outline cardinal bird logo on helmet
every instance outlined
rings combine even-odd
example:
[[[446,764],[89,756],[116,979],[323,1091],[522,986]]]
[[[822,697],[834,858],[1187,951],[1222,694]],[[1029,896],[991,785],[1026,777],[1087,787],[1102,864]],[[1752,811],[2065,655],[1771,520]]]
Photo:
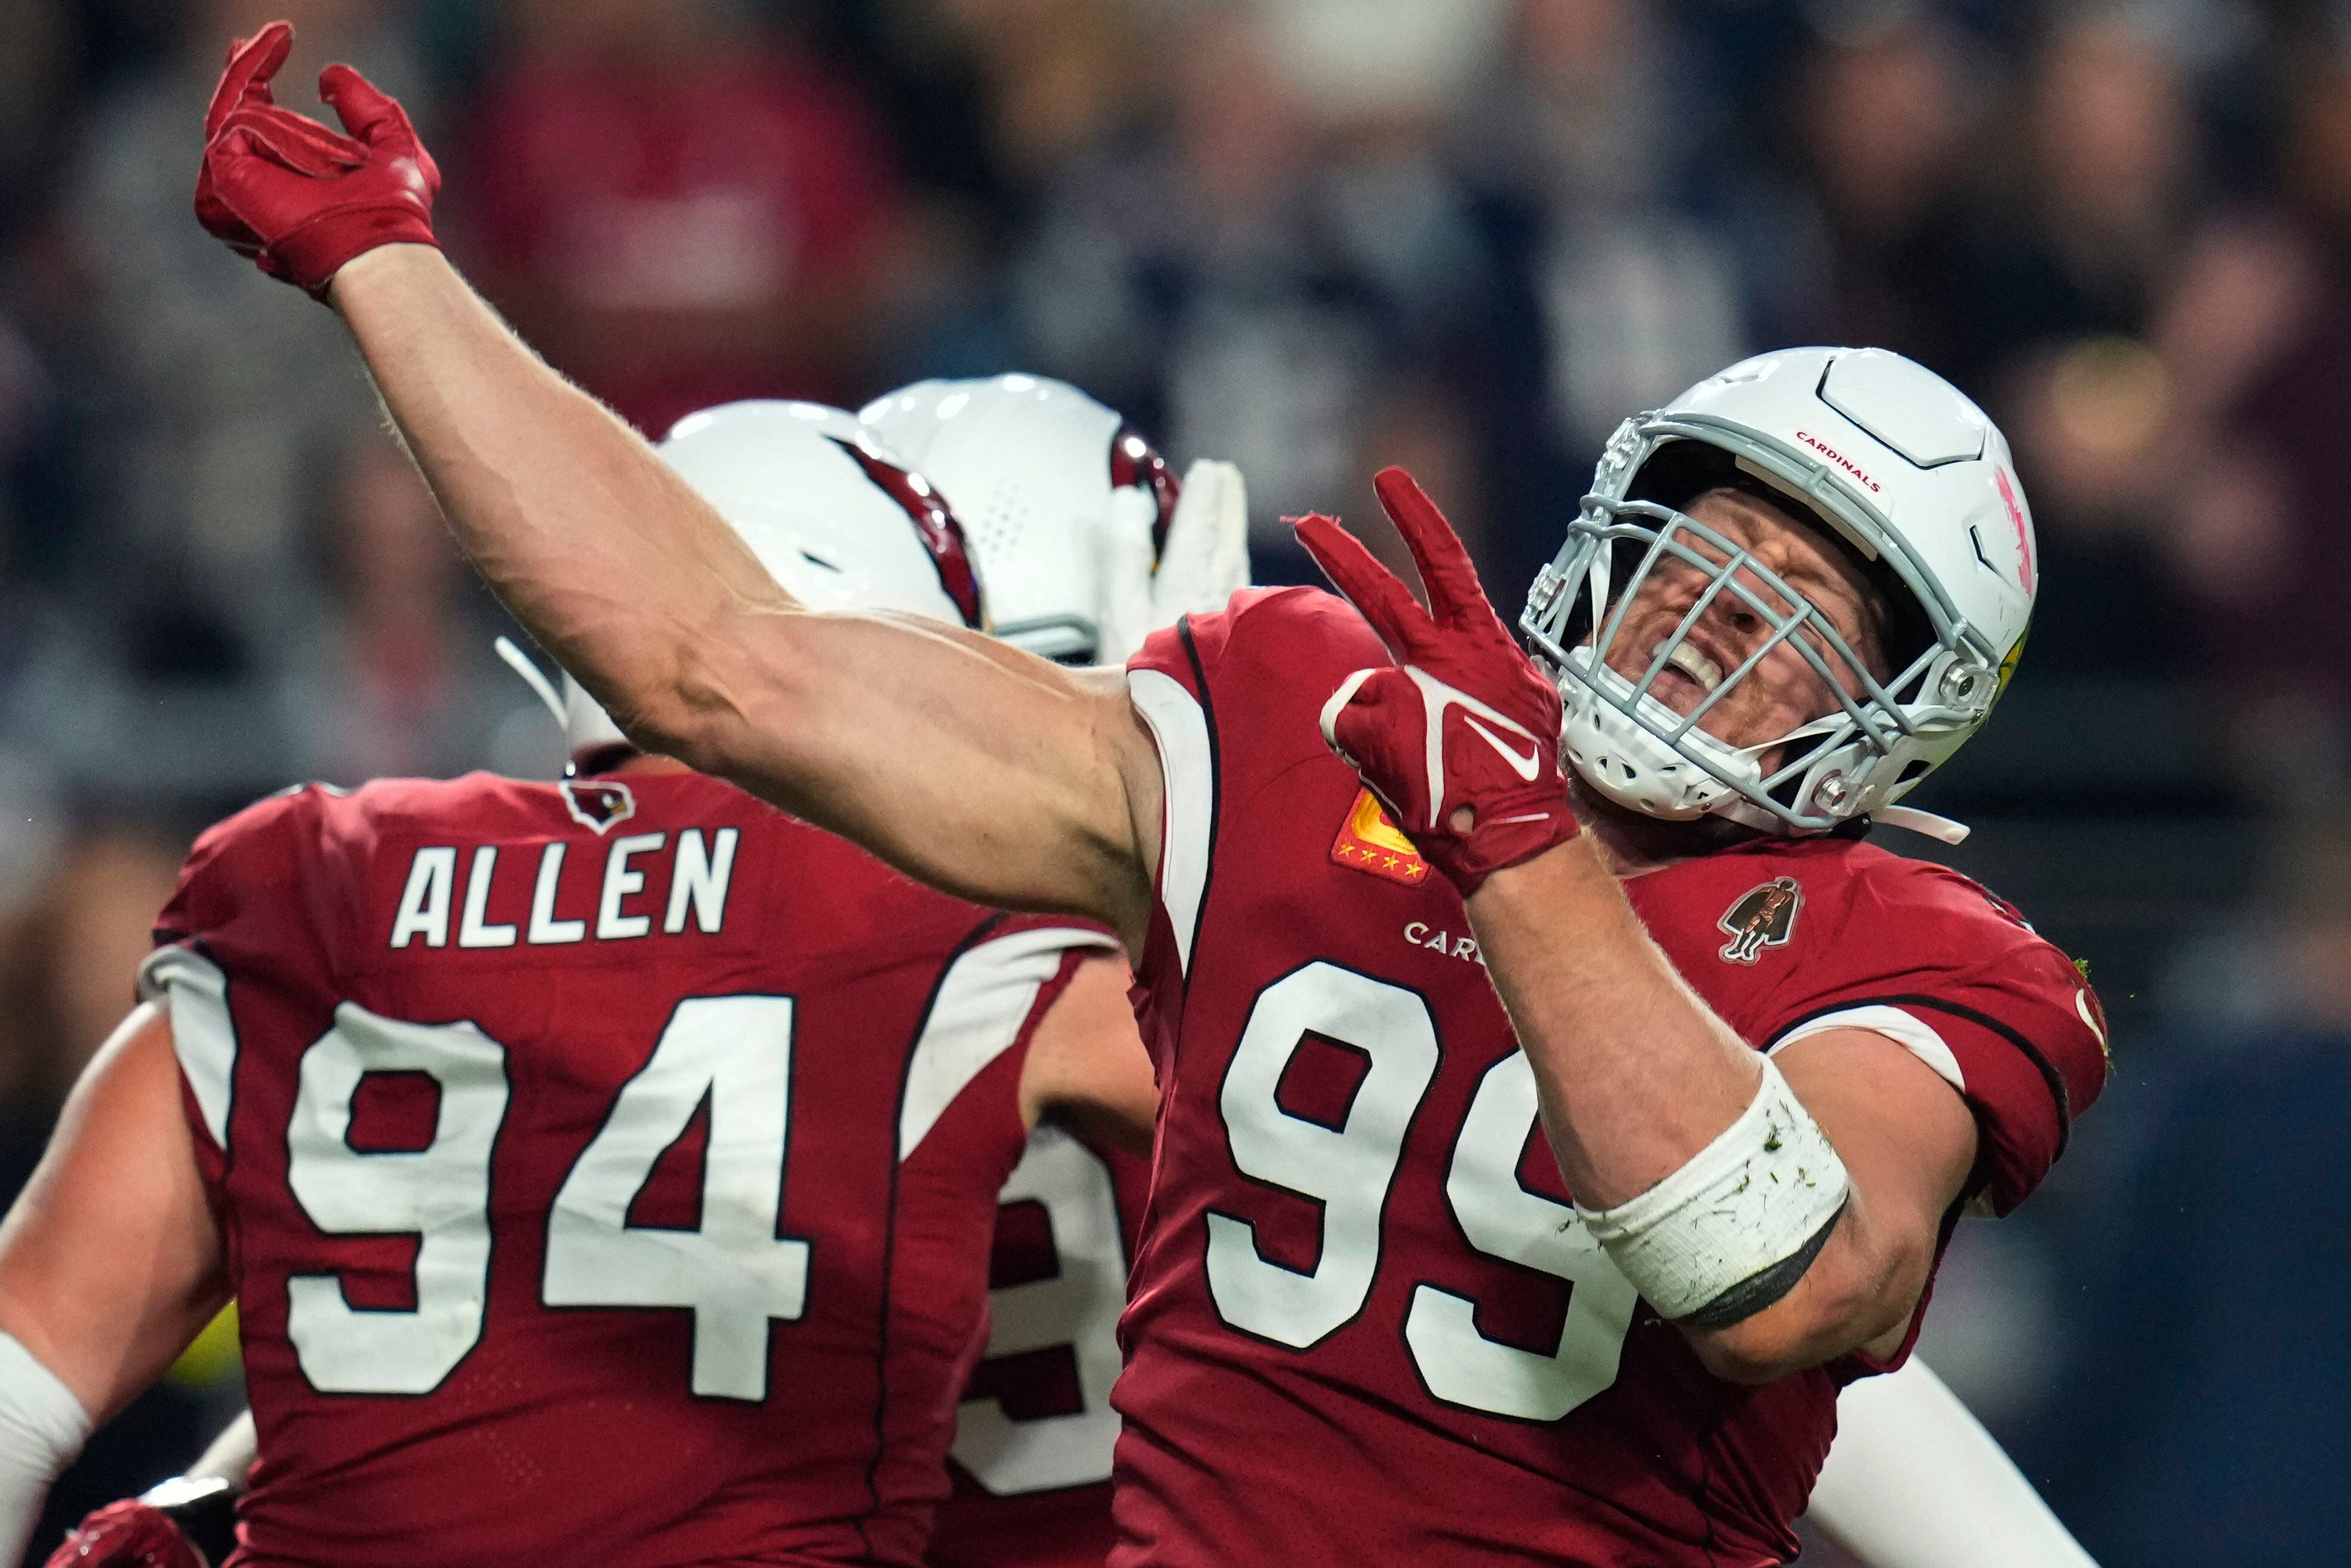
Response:
[[[1719,950],[1719,957],[1729,962],[1753,966],[1763,948],[1786,946],[1792,938],[1803,899],[1800,884],[1792,878],[1782,877],[1752,889],[1740,897],[1718,921],[1719,927],[1733,939]]]

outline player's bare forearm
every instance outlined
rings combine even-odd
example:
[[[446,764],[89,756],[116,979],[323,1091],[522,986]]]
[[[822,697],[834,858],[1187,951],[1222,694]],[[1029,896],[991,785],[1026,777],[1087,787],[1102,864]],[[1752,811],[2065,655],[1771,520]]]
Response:
[[[162,1373],[227,1299],[218,1236],[204,1193],[183,1108],[168,1021],[152,1003],[135,1010],[84,1071],[33,1179],[0,1225],[0,1329],[15,1336],[67,1385],[96,1421],[108,1419]]]
[[[331,295],[464,549],[506,602],[641,745],[742,785],[949,891],[1001,905],[1074,911],[1106,921],[1139,946],[1147,912],[1159,807],[1150,745],[1115,678],[1066,671],[975,635],[904,618],[810,613],[777,585],[735,534],[633,432],[547,367],[495,317],[435,250],[390,246],[360,256],[335,276]]]
[[[1069,670],[976,633],[906,617],[800,614],[757,618],[732,631],[722,670],[734,695],[688,761],[741,784],[947,892],[998,906],[1077,914],[1102,921],[1138,954],[1147,925],[1159,831],[1161,785],[1151,739],[1129,702],[1121,672]]]
[[[1491,876],[1468,904],[1482,955],[1536,1074],[1546,1130],[1570,1187],[1587,1207],[1609,1208],[1646,1192],[1688,1163],[1740,1118],[1755,1096],[1761,1069],[1751,1050],[1685,984],[1641,925],[1589,835]],[[1973,1120],[1949,1087],[1893,1041],[1865,1030],[1839,1030],[1796,1043],[1776,1059],[1792,1090],[1835,1146],[1846,1167],[1851,1193],[1833,1231],[1792,1289],[1764,1309],[1726,1328],[1687,1330],[1698,1353],[1719,1375],[1756,1382],[1860,1349],[1896,1350],[1930,1271],[1940,1223],[1964,1182],[1974,1151]]]
[[[694,716],[681,707],[714,697],[691,681],[694,656],[732,613],[792,605],[735,534],[616,417],[555,373],[502,324],[435,249],[399,245],[365,253],[336,274],[329,298],[349,326],[389,409],[464,549],[505,601],[630,731],[690,732]]]
[[[1753,1098],[1760,1071],[1751,1051],[1687,988],[1635,915],[1591,834],[1587,834],[1490,876],[1467,904],[1483,958],[1536,1074],[1546,1130],[1572,1190],[1590,1208],[1611,1207],[1651,1187],[1688,1161],[1735,1121]]]

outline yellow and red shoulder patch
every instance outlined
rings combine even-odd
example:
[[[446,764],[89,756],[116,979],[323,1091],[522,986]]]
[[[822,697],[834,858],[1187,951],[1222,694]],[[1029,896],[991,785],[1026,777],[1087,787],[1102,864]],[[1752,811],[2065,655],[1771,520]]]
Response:
[[[1361,788],[1329,853],[1332,862],[1409,885],[1417,885],[1426,880],[1430,869],[1408,837],[1395,826],[1370,790]]]

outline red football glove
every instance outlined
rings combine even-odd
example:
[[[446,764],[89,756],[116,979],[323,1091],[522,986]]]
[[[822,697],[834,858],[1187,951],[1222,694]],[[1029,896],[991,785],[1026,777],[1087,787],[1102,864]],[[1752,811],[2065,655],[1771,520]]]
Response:
[[[143,1502],[123,1500],[89,1514],[47,1560],[46,1568],[204,1568],[204,1560],[169,1515]]]
[[[1359,775],[1423,854],[1468,897],[1489,875],[1577,835],[1559,763],[1562,701],[1492,612],[1464,549],[1439,511],[1405,473],[1391,466],[1374,481],[1378,495],[1419,568],[1431,604],[1425,612],[1403,584],[1332,518],[1311,515],[1294,523],[1298,538],[1384,640],[1397,665],[1354,672],[1322,710],[1325,740]]]
[[[280,21],[235,46],[205,119],[206,143],[195,191],[195,212],[205,229],[269,273],[321,298],[334,273],[357,255],[387,244],[438,245],[431,229],[431,205],[440,183],[439,172],[399,105],[348,66],[333,65],[321,73],[319,91],[351,135],[341,135],[273,102],[269,84],[291,48],[292,27]]]

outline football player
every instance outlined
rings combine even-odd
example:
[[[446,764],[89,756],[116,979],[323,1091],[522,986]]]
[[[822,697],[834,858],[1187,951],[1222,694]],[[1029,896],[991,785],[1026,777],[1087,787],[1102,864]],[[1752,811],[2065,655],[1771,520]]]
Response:
[[[1064,664],[1123,663],[1148,633],[1185,614],[1218,609],[1247,577],[1246,519],[1238,474],[1196,462],[1179,484],[1148,441],[1082,391],[1046,377],[1014,376],[920,383],[876,400],[859,417],[938,487],[973,535],[1000,636]],[[1040,1127],[1013,1183],[998,1239],[997,1276],[1026,1281],[994,1292],[995,1333],[957,1427],[954,1498],[940,1510],[929,1556],[935,1568],[1075,1568],[1102,1562],[1109,1548],[1114,1416],[1100,1397],[1119,1364],[1111,1277],[1124,1285],[1121,1234],[1132,1244],[1143,1208],[1144,1164],[1112,1146],[1091,1149],[1053,1127]],[[1925,1364],[1914,1359],[1895,1374],[1854,1384],[1840,1396],[1838,1435],[1807,1511],[1813,1521],[1869,1568],[2080,1568],[2089,1561],[1994,1440]],[[1223,484],[1209,526],[1176,530],[1186,548],[1164,549],[1180,507],[1199,507],[1207,483]],[[1058,1410],[1021,1425],[1012,1410]]]
[[[886,446],[935,484],[968,530],[989,590],[998,636],[1067,666],[1120,662],[1151,626],[1171,624],[1185,609],[1212,609],[1246,583],[1245,515],[1238,473],[1196,463],[1180,485],[1164,460],[1113,411],[1068,384],[1038,377],[916,383],[872,402],[859,418]],[[934,1568],[1098,1568],[1112,1548],[1111,1459],[1119,1424],[1109,1397],[1122,1362],[1115,1333],[1147,1185],[1147,1160],[1122,1147],[1040,1127],[1004,1193],[991,1266],[990,1340],[960,1408],[949,1468],[953,1493],[938,1512],[927,1557]],[[1213,509],[1218,526],[1193,537],[1221,536],[1239,551],[1238,562],[1165,549],[1181,507]],[[1144,622],[1125,630],[1117,622],[1139,596]],[[1165,614],[1153,613],[1153,592],[1165,596]]]
[[[1739,365],[1621,430],[1524,619],[1540,666],[1502,629],[1442,517],[1401,474],[1378,486],[1429,591],[1426,611],[1327,519],[1300,531],[1353,604],[1308,590],[1249,595],[1148,642],[1122,686],[967,637],[805,612],[616,423],[533,360],[432,249],[432,165],[395,105],[340,68],[321,80],[349,139],[266,103],[267,38],[232,61],[207,150],[199,204],[212,230],[340,310],[464,542],[512,606],[642,738],[744,782],[949,890],[1102,919],[1137,957],[1138,998],[1163,1087],[1153,1189],[1128,1316],[1115,1562],[1353,1561],[1407,1551],[1448,1560],[1774,1563],[1829,1443],[1838,1385],[1907,1355],[1939,1251],[1963,1208],[2004,1212],[2030,1193],[2104,1082],[2104,1022],[2073,966],[1974,883],[1861,841],[1910,789],[1978,728],[2012,666],[2037,585],[2030,523],[1999,432],[1931,372],[1881,351],[1800,350]],[[639,585],[617,605],[595,583]]]
[[[568,705],[574,776],[550,786],[486,777],[291,791],[234,817],[198,841],[141,977],[146,997],[78,1086],[45,1166],[0,1234],[0,1411],[10,1427],[0,1518],[19,1543],[57,1462],[158,1373],[228,1292],[237,1295],[261,1458],[242,1510],[245,1562],[920,1562],[958,1394],[983,1340],[987,1247],[998,1194],[1040,1118],[1146,1145],[1155,1092],[1125,1006],[1125,971],[1097,928],[981,909],[919,888],[843,841],[627,743],[592,702]],[[977,581],[954,519],[841,411],[748,403],[694,415],[666,443],[671,468],[723,510],[766,568],[814,601],[897,612],[905,625],[982,623]],[[133,1509],[92,1522],[80,1554],[95,1558],[154,1521]]]
[[[1247,581],[1246,507],[1240,475],[1228,465],[1198,460],[1179,483],[1155,450],[1116,414],[1073,387],[1040,377],[923,383],[878,401],[862,415],[864,429],[901,459],[901,443],[926,451],[952,476],[953,486],[929,476],[959,517],[958,494],[984,505],[987,526],[970,530],[997,635],[1066,664],[1123,657],[1153,626],[1169,624],[1186,609],[1214,610]],[[1123,1126],[1093,1137],[1051,1121],[1038,1125],[1005,1187],[992,1271],[991,1336],[956,1421],[952,1500],[941,1508],[928,1558],[935,1565],[1100,1563],[1111,1545],[1109,1480],[1117,1419],[1107,1400],[1121,1358],[1114,1333],[1148,1169]],[[235,1521],[230,1505],[256,1453],[251,1416],[240,1417],[190,1472],[88,1519],[58,1559],[93,1568],[134,1563],[184,1525],[183,1547],[225,1556]],[[546,694],[581,754],[625,744],[608,718],[567,678],[562,696]],[[927,427],[946,402],[956,438],[940,442]],[[805,405],[765,413],[833,423],[833,416]],[[1103,1020],[1137,1054],[1130,1014]]]
[[[1147,439],[1083,392],[1049,377],[1015,376],[924,382],[876,399],[859,417],[936,486],[970,531],[990,589],[998,635],[1061,664],[1123,663],[1147,633],[1189,610],[1216,610],[1247,580],[1246,517],[1237,474],[1196,462],[1180,483]],[[1117,1423],[1105,1397],[1120,1360],[1114,1328],[1144,1192],[1145,1162],[1112,1144],[1089,1145],[1050,1124],[1039,1128],[1005,1192],[993,1271],[997,1279],[991,1343],[959,1416],[951,1468],[956,1491],[939,1513],[927,1559],[936,1568],[1098,1564],[1111,1546],[1109,1481]],[[1811,1500],[1811,1516],[1871,1568],[2063,1568],[2087,1561],[2005,1455],[1922,1362],[1841,1397],[1839,1437]],[[1214,528],[1188,534],[1200,548],[1171,553],[1165,548],[1180,505],[1219,483]]]
[[[860,414],[866,426],[935,486],[971,534],[998,636],[1062,663],[1121,662],[1150,627],[1219,605],[1246,580],[1245,510],[1237,472],[1196,462],[1177,485],[1153,448],[1110,410],[1068,384],[1035,376],[920,383],[878,400]],[[1040,1124],[1005,1189],[996,1243],[991,1339],[959,1415],[951,1466],[955,1495],[940,1509],[926,1559],[936,1568],[1042,1568],[1100,1563],[1112,1545],[1110,1480],[1117,1421],[1107,1396],[1121,1357],[1114,1332],[1144,1193],[1145,1162],[1115,1144]],[[1923,1364],[1914,1360],[1896,1374],[1852,1385],[1840,1397],[1838,1436],[1808,1508],[1813,1520],[1871,1568],[2075,1568],[2088,1561],[1991,1438]],[[150,1496],[193,1528],[218,1527],[225,1478],[241,1478],[252,1457],[249,1436]],[[68,1558],[96,1568],[131,1563],[159,1521],[120,1509],[90,1528],[113,1550]]]

